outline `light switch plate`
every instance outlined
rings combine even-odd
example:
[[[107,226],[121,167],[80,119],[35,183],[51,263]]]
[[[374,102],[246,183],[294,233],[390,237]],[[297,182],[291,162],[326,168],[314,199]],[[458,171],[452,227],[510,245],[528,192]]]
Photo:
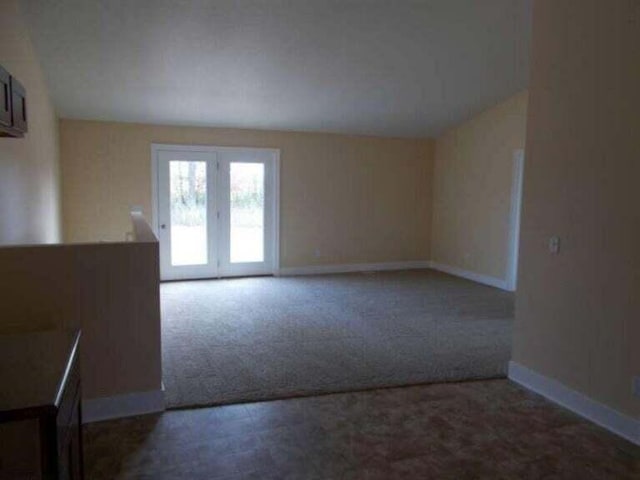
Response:
[[[553,236],[549,238],[548,244],[549,252],[552,254],[558,254],[560,250],[560,237],[558,236]]]
[[[640,399],[640,376],[635,376],[633,379],[633,393],[635,397],[639,397]]]

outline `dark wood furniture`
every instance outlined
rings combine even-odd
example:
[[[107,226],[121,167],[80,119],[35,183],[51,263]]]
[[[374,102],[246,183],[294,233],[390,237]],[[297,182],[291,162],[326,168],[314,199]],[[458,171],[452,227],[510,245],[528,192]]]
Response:
[[[10,73],[0,66],[0,126],[6,128],[10,128],[12,124],[11,97]]]
[[[78,361],[80,332],[54,331],[29,334],[0,336],[0,424],[33,420],[37,421],[39,459],[35,459],[35,469],[43,479],[83,480],[81,417],[81,386]],[[9,445],[21,440],[0,438],[0,444]],[[0,471],[0,478],[5,478]]]
[[[28,130],[26,91],[22,84],[5,69],[0,65],[0,137],[23,137]]]

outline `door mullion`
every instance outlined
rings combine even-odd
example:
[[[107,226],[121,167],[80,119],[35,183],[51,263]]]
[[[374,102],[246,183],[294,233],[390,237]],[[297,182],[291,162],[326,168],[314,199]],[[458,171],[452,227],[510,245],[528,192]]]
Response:
[[[219,152],[217,162],[217,168],[218,180],[217,184],[218,212],[218,227],[217,236],[219,248],[218,251],[218,276],[224,276],[228,273],[226,271],[227,265],[227,259],[229,248],[229,234],[228,230],[229,226],[228,209],[228,163]]]
[[[208,163],[207,190],[209,192],[208,197],[207,221],[209,226],[208,231],[208,245],[210,270],[213,277],[219,277],[219,270],[218,255],[219,245],[217,239],[218,223],[216,214],[218,207],[218,196],[217,179],[218,175],[217,166],[217,153],[214,152]]]

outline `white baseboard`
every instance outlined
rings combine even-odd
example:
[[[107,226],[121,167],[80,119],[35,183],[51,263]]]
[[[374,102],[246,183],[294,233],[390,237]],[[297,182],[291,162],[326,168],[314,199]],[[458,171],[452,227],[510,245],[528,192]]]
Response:
[[[540,374],[512,360],[509,364],[508,378],[529,389],[589,420],[635,444],[640,446],[640,421],[621,413],[574,390],[567,387],[558,381]]]
[[[164,411],[165,407],[163,390],[155,390],[153,391],[141,392],[98,398],[83,400],[82,407],[83,419],[83,423],[88,423],[112,419],[158,412]]]
[[[508,287],[508,283],[506,280],[470,271],[456,267],[442,264],[437,262],[431,261],[429,264],[430,268],[446,273],[457,276],[480,283],[498,288],[504,290],[510,290]]]
[[[429,268],[431,262],[427,261],[402,261],[398,262],[392,262],[360,264],[315,265],[317,266],[296,267],[280,268],[279,273],[280,276],[312,275],[322,274],[345,273],[357,272],[380,271],[419,269]]]
[[[313,266],[280,268],[277,276],[289,276],[312,275],[344,273],[399,270],[420,269],[430,268],[477,282],[505,290],[509,290],[506,280],[484,275],[431,261],[421,260],[417,261],[405,261],[395,262],[348,264],[318,265]]]

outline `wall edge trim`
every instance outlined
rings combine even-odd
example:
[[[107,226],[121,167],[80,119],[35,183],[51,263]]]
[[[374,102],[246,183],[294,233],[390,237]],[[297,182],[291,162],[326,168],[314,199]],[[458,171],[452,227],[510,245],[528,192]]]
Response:
[[[149,391],[137,392],[106,397],[87,399],[82,402],[83,423],[90,423],[99,421],[160,412],[165,410],[164,391],[163,389]]]
[[[640,421],[632,418],[583,394],[568,387],[556,380],[543,375],[514,361],[509,361],[508,378],[513,381],[532,391],[541,395],[615,434],[636,445],[640,446]]]
[[[278,276],[291,276],[312,275],[342,273],[380,271],[419,269],[423,269],[430,268],[430,262],[425,260],[419,260],[417,261],[409,261],[370,263],[342,264],[318,265],[299,267],[290,267],[280,268],[278,272]]]
[[[494,277],[467,270],[457,267],[439,263],[431,260],[430,264],[430,268],[479,283],[505,290],[510,291],[507,280]]]

